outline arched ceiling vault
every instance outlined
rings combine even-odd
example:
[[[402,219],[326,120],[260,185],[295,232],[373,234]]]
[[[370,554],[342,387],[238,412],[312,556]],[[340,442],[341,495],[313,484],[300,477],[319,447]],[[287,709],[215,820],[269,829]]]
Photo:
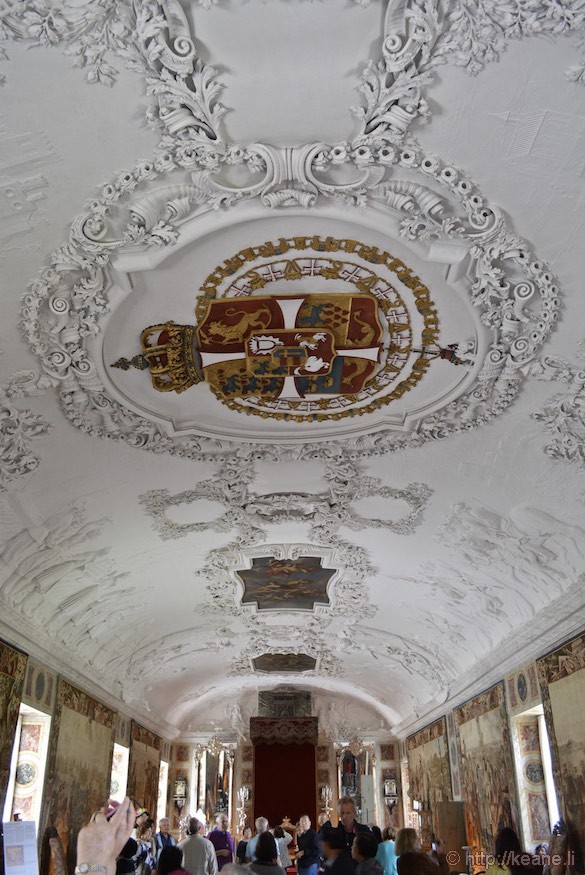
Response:
[[[29,0],[4,12],[0,32],[6,46],[0,211],[4,282],[0,336],[0,634],[167,736],[241,733],[258,691],[285,684],[311,689],[323,727],[330,733],[404,734],[582,627],[585,562],[583,368],[583,218],[584,64],[578,52],[585,16],[573,3],[365,2],[110,0],[100,4]]]

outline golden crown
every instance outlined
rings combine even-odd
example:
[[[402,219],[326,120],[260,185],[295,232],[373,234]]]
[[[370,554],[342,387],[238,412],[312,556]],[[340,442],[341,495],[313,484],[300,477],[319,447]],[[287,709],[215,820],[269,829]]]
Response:
[[[154,388],[161,392],[174,391],[179,393],[202,381],[200,358],[195,345],[196,337],[196,326],[179,325],[171,321],[146,327],[141,333],[142,352],[130,359],[122,357],[111,366],[127,370],[132,367],[142,370],[149,369]]]

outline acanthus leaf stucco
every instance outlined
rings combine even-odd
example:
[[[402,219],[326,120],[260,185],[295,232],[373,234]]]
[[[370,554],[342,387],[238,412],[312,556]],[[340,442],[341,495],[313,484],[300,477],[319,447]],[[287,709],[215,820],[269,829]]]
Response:
[[[576,463],[581,467],[585,467],[585,367],[572,365],[568,360],[554,356],[544,356],[530,366],[530,375],[541,381],[561,383],[563,391],[549,398],[542,409],[533,414],[534,419],[543,423],[547,433],[553,437],[544,449],[552,459],[562,459]]]
[[[43,417],[29,409],[21,409],[14,404],[17,399],[42,395],[51,385],[51,381],[45,376],[33,370],[23,370],[13,374],[5,385],[0,387],[0,492],[7,489],[22,477],[31,473],[37,468],[41,458],[34,452],[35,442],[46,435],[53,428]]]

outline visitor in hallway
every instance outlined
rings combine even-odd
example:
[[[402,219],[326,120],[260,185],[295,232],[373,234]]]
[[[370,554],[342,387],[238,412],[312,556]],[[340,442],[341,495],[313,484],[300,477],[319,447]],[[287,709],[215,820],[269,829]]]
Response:
[[[281,826],[274,827],[273,834],[278,848],[279,864],[285,869],[292,865],[292,862],[289,854],[288,847],[292,841],[292,835],[284,830]]]
[[[153,822],[148,820],[138,827],[138,851],[135,859],[137,875],[150,875],[155,866],[156,858],[156,848],[153,836]]]
[[[411,828],[404,828],[399,830],[396,835],[395,850],[397,857],[397,869],[398,875],[438,875],[438,866],[429,856],[421,851],[421,847],[417,831]]]
[[[255,861],[249,864],[249,870],[257,875],[286,875],[285,870],[277,864],[278,850],[274,836],[267,830],[257,835],[257,841],[255,849]]]
[[[247,846],[252,837],[252,829],[249,827],[245,827],[243,831],[242,838],[238,843],[236,851],[236,859],[238,864],[242,865],[245,863],[247,856]]]
[[[368,833],[362,832],[356,834],[352,846],[351,854],[353,859],[357,864],[356,871],[356,875],[384,875],[384,871],[382,866],[376,858],[378,847],[378,840],[373,832]]]
[[[157,871],[162,850],[166,847],[172,847],[176,846],[176,841],[170,833],[170,822],[168,818],[159,818],[159,831],[155,834],[156,857],[156,865]]]
[[[234,840],[231,834],[228,830],[228,816],[224,813],[219,813],[216,818],[216,824],[213,830],[207,836],[215,848],[219,871],[222,871],[223,866],[234,861],[234,853],[235,849]]]
[[[439,869],[439,875],[450,875],[450,867],[443,849],[443,844],[439,839],[435,839],[432,846],[432,850],[430,854],[431,859],[436,863]]]
[[[396,860],[396,854],[394,836],[386,827],[382,834],[383,841],[378,846],[376,858],[380,863],[384,871],[384,875],[397,875]]]
[[[354,875],[356,866],[355,862],[347,851],[345,840],[338,829],[330,827],[323,827],[321,831],[321,846],[324,859],[324,869],[325,875]]]
[[[397,831],[395,843],[395,852],[397,857],[410,852],[421,852],[421,844],[416,830],[412,828],[404,828]]]
[[[116,875],[133,875],[136,871],[136,858],[138,854],[138,841],[130,836],[120,851],[116,863]]]
[[[486,869],[486,875],[535,875],[542,872],[543,867],[541,862],[535,860],[534,856],[524,851],[516,832],[510,827],[503,827],[497,834],[495,840],[495,861]]]
[[[297,841],[298,851],[296,855],[297,865],[299,875],[317,875],[320,857],[320,849],[319,840],[316,832],[311,828],[311,821],[308,815],[303,815],[299,820],[299,831],[297,834]]]
[[[342,796],[338,802],[338,807],[339,823],[335,828],[344,840],[346,852],[350,854],[354,839],[356,834],[362,832],[370,833],[369,827],[364,824],[360,824],[356,819],[356,807],[355,800],[350,796]]]
[[[256,835],[249,840],[246,855],[246,862],[254,862],[256,859],[256,847],[260,836],[268,831],[269,825],[267,818],[260,816],[255,820]]]
[[[136,814],[134,828],[133,832],[132,837],[137,840],[139,835],[139,831],[140,827],[147,823],[150,819],[150,815],[148,811],[144,808],[140,806],[136,806]]]
[[[217,875],[218,871],[217,860],[214,847],[210,841],[199,834],[201,823],[196,817],[190,817],[187,838],[181,842],[178,847],[182,849],[184,855],[183,862],[184,868],[192,875]]]

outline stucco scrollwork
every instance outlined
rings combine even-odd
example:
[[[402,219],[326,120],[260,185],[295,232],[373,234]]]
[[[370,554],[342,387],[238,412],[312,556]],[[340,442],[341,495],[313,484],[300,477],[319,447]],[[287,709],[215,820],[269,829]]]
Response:
[[[323,636],[315,639],[311,636],[306,636],[303,631],[290,627],[282,630],[280,640],[275,634],[272,640],[267,639],[265,629],[253,629],[249,632],[247,644],[233,660],[227,672],[228,676],[249,675],[252,670],[252,661],[266,653],[277,654],[301,654],[313,657],[316,661],[315,669],[309,673],[330,676],[340,675],[341,667],[340,660],[335,656]],[[286,673],[281,676],[286,678]]]
[[[4,387],[0,386],[0,492],[6,490],[14,481],[32,472],[38,467],[40,459],[33,449],[35,441],[49,433],[52,427],[43,417],[28,409],[21,410],[13,403],[17,399],[38,395],[42,395],[51,384],[47,377],[35,371],[20,371],[12,375]]]
[[[363,73],[361,89],[366,105],[352,108],[362,123],[362,138],[367,142],[384,140],[388,143],[401,141],[414,120],[425,121],[429,118],[429,107],[423,95],[426,87],[432,82],[434,70],[444,63],[454,63],[473,75],[479,73],[487,63],[497,60],[506,47],[507,41],[547,33],[555,36],[580,31],[585,24],[585,11],[570,0],[556,0],[552,3],[531,3],[526,0],[500,0],[486,3],[482,0],[448,3],[443,0],[404,0],[399,4],[388,3],[381,59],[370,61]],[[583,83],[585,66],[582,62],[567,69],[567,76],[574,81]]]
[[[529,371],[530,375],[541,381],[557,382],[563,386],[563,391],[549,398],[542,409],[533,414],[534,419],[544,424],[547,433],[552,436],[545,448],[547,455],[554,459],[561,459],[578,463],[580,467],[585,467],[585,366],[578,367],[559,357],[545,356],[532,364]]]
[[[84,68],[89,82],[113,83],[118,72],[110,60],[119,58],[146,78],[147,93],[155,98],[147,112],[147,119],[171,136],[190,141],[219,140],[218,124],[225,109],[216,101],[220,87],[215,78],[215,70],[198,59],[186,17],[178,0],[111,0],[82,7],[69,0],[58,5],[48,0],[24,0],[5,11],[0,24],[0,38],[47,46],[64,44],[75,65]],[[447,62],[454,63],[475,74],[501,54],[508,40],[546,33],[554,35],[580,31],[585,22],[585,11],[568,0],[536,4],[521,0],[507,0],[446,3],[442,0],[406,0],[398,5],[388,2],[381,58],[370,62],[362,74],[363,104],[352,109],[362,123],[362,133],[356,142],[401,142],[414,120],[428,119],[429,109],[422,91],[431,82],[433,68]],[[585,62],[571,66],[566,75],[575,82],[585,81]],[[198,0],[200,7],[210,9],[218,0]],[[369,6],[369,0],[354,0],[359,6]]]
[[[147,121],[174,136],[186,136],[193,141],[218,139],[217,125],[225,109],[216,101],[220,88],[215,79],[215,70],[197,57],[186,16],[178,0],[106,0],[81,6],[69,0],[58,5],[48,0],[26,0],[15,4],[4,13],[0,22],[0,38],[47,46],[66,44],[66,54],[72,55],[74,65],[85,69],[87,81],[113,84],[119,71],[110,62],[115,56],[145,78],[147,92],[153,99],[147,111]]]
[[[226,464],[216,477],[201,482],[193,489],[172,495],[166,490],[154,490],[140,496],[140,502],[150,515],[157,530],[164,540],[182,537],[194,531],[231,531],[234,527],[239,531],[239,543],[247,544],[262,536],[266,525],[289,520],[312,522],[312,533],[315,540],[326,543],[335,536],[341,527],[357,530],[368,528],[383,528],[398,534],[410,534],[422,520],[422,515],[433,491],[426,484],[414,483],[400,489],[383,485],[381,479],[364,475],[358,463],[346,458],[337,460],[326,467],[325,478],[330,486],[327,491],[317,493],[291,492],[257,494],[250,487],[255,477],[253,454],[238,456],[238,464]],[[205,498],[223,504],[225,509],[222,517],[206,522],[178,523],[169,518],[165,511],[171,507],[191,504]],[[368,496],[406,503],[410,508],[408,513],[396,520],[367,517],[357,512],[351,504]]]
[[[271,610],[269,620],[262,612],[252,613],[249,606],[238,604],[241,588],[234,576],[233,571],[247,564],[247,556],[252,550],[242,552],[235,544],[210,553],[201,574],[209,585],[209,601],[202,611],[219,617],[229,603],[231,616],[245,625],[249,642],[232,663],[230,674],[248,674],[251,669],[251,660],[268,651],[276,653],[304,653],[318,660],[319,674],[340,674],[341,668],[340,661],[333,655],[329,641],[339,638],[341,628],[348,641],[355,639],[355,628],[360,619],[373,616],[377,610],[369,602],[366,584],[374,569],[365,550],[336,537],[325,549],[311,544],[257,545],[253,550],[259,555],[270,555],[279,559],[321,554],[328,566],[339,569],[330,592],[330,605],[319,605],[316,612],[281,610]],[[287,618],[291,622],[281,625]]]

